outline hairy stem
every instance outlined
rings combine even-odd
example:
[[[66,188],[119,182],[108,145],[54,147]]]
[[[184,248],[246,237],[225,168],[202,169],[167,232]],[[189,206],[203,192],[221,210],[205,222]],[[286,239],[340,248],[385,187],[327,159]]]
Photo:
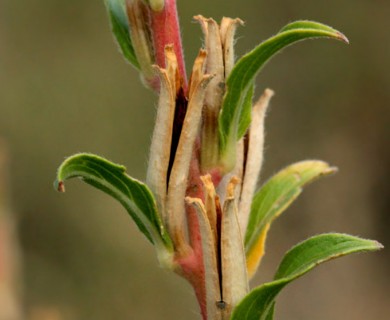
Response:
[[[176,0],[165,0],[164,8],[160,11],[155,11],[150,9],[151,22],[152,36],[154,44],[156,62],[161,67],[165,68],[165,56],[164,51],[166,45],[172,44],[178,61],[179,71],[185,92],[187,88],[187,78],[185,68],[183,51],[181,39],[180,29],[176,5]]]

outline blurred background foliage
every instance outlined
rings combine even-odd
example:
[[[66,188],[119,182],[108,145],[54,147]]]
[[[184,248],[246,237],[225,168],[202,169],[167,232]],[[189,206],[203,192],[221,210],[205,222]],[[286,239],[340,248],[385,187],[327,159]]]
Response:
[[[138,231],[121,206],[107,196],[79,182],[69,182],[66,195],[56,193],[51,186],[56,169],[64,157],[80,151],[94,152],[127,166],[130,175],[144,179],[157,98],[142,86],[136,72],[124,62],[113,42],[103,1],[49,0],[22,1],[0,0],[0,135],[7,143],[10,156],[8,176],[8,201],[17,224],[18,239],[21,252],[20,296],[25,319],[41,320],[172,319],[198,319],[198,308],[190,288],[183,280],[159,268],[153,249]],[[266,150],[262,181],[291,162],[309,158],[323,159],[340,168],[340,173],[308,187],[302,196],[274,226],[268,242],[266,258],[253,284],[270,279],[284,252],[297,242],[317,233],[336,231],[377,239],[390,246],[389,191],[390,21],[390,2],[386,0],[302,0],[178,1],[188,68],[202,43],[200,27],[192,21],[192,16],[200,13],[219,20],[223,15],[242,18],[247,24],[238,31],[237,54],[241,55],[291,21],[299,19],[312,19],[328,24],[344,32],[351,40],[350,46],[326,40],[306,42],[288,49],[268,64],[257,81],[258,94],[268,86],[276,91],[266,123]],[[277,319],[314,319],[386,319],[389,314],[389,255],[386,249],[379,253],[345,258],[322,267],[291,286],[280,297],[277,310]]]

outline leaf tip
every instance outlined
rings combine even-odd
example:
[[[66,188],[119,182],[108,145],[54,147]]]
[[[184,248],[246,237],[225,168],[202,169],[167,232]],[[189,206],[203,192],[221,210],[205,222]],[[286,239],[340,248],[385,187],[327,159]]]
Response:
[[[337,32],[337,38],[347,44],[350,44],[350,42],[348,38],[342,33],[341,32]]]
[[[338,167],[332,166],[328,167],[325,171],[324,169],[324,174],[328,175],[337,173],[339,171]]]
[[[379,250],[384,249],[384,245],[378,241],[374,240],[373,239],[374,245],[375,245],[377,250]]]
[[[272,98],[275,94],[274,90],[270,89],[271,88],[266,88],[264,92],[265,96],[270,99],[271,98]]]
[[[54,183],[54,186],[57,191],[63,193],[65,192],[65,186],[63,181],[59,181],[57,179]]]

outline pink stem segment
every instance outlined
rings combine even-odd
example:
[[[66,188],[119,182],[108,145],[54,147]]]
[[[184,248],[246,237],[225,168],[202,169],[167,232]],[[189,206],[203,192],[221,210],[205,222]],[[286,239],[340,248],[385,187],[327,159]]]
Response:
[[[188,280],[193,287],[199,304],[202,317],[203,320],[212,320],[207,317],[206,289],[205,276],[201,238],[199,227],[199,222],[194,207],[187,205],[186,210],[190,242],[192,249],[192,251],[185,256],[178,258],[177,261],[181,268],[181,275]],[[193,156],[189,170],[188,181],[186,196],[194,198],[200,198],[203,202],[205,197],[201,178],[200,180],[201,175],[199,163],[200,153],[199,139],[195,142]],[[213,182],[217,188],[221,178],[220,171],[216,170],[211,173]]]
[[[154,45],[156,62],[160,67],[165,68],[165,55],[164,50],[166,45],[172,44],[178,61],[180,77],[181,79],[183,88],[186,93],[187,89],[187,78],[185,68],[183,49],[182,46],[180,29],[176,5],[176,0],[165,0],[164,8],[158,12],[150,9],[152,36]]]

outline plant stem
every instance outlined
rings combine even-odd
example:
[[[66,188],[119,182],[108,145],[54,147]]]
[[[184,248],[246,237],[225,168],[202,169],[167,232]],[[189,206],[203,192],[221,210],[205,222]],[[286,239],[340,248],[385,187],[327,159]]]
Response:
[[[156,62],[160,67],[165,68],[165,55],[164,51],[166,45],[172,44],[178,61],[180,78],[181,78],[183,88],[186,93],[187,89],[187,79],[184,60],[180,29],[176,4],[176,0],[165,0],[165,7],[160,11],[154,11],[150,8],[152,36],[154,45]]]

